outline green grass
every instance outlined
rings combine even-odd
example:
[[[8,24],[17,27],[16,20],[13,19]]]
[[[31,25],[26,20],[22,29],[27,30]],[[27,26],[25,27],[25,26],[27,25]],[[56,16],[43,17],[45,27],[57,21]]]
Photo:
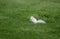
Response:
[[[60,39],[60,0],[0,0],[0,39]],[[46,24],[34,24],[29,21],[30,17],[31,15],[32,17],[32,15],[36,17],[38,19],[42,19],[46,21]]]

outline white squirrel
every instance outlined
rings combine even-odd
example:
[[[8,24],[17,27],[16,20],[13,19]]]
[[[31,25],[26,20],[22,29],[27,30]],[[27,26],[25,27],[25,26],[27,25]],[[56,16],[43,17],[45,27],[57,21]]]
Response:
[[[38,23],[45,24],[46,22],[45,21],[41,19],[37,20],[34,16],[31,16],[30,19],[30,21],[34,23]]]

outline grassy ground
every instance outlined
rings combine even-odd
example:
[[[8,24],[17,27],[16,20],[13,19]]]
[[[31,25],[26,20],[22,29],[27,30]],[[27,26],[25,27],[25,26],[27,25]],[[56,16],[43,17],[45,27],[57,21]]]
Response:
[[[0,39],[60,39],[60,0],[0,0]],[[37,19],[41,19],[40,18],[46,21],[48,23],[44,24],[34,24],[29,21],[29,19],[31,15],[35,16]]]

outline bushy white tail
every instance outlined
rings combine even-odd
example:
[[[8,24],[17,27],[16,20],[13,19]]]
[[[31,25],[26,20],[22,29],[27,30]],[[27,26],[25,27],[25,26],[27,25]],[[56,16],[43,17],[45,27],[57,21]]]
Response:
[[[37,20],[37,23],[45,23],[43,24],[47,23],[45,21],[40,19],[41,20]]]

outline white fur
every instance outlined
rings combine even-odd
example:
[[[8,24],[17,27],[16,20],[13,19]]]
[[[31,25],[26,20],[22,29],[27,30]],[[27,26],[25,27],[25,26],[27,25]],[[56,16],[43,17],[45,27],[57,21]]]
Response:
[[[31,22],[36,23],[37,23],[37,19],[32,16],[31,15],[30,20]]]
[[[38,20],[33,16],[31,16],[30,19],[31,22],[36,23],[45,23],[43,24],[47,23],[45,21],[40,19]]]

